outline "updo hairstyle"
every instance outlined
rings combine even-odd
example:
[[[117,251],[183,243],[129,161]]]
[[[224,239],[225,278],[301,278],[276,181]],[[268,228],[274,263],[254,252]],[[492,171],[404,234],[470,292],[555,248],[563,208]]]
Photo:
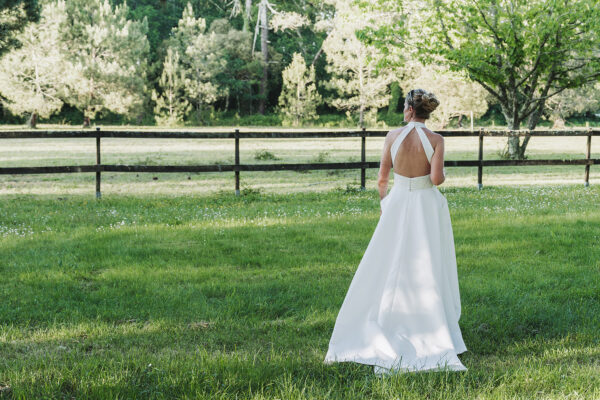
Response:
[[[428,119],[430,117],[430,113],[436,109],[440,103],[434,94],[425,90],[421,89],[414,89],[409,92],[406,97],[406,104],[413,107],[415,111],[415,116],[418,118]]]

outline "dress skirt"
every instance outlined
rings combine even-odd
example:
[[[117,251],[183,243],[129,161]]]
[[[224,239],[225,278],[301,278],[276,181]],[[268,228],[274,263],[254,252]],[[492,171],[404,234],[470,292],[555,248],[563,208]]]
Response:
[[[448,370],[458,371],[467,370],[456,355],[467,350],[463,341],[459,325],[461,310],[454,241],[447,200],[431,182],[429,175],[411,178],[394,173],[394,183],[389,193],[381,202],[382,214],[353,278],[337,317],[324,363],[348,361],[372,365],[376,373]]]

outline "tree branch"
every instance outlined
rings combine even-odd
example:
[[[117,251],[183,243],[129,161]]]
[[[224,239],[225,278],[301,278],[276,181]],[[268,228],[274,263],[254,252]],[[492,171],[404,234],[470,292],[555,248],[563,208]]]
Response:
[[[480,79],[471,75],[470,78],[474,81],[478,83],[483,87],[491,94],[498,99],[501,103],[505,102],[506,98],[502,96],[490,86],[484,82]]]
[[[541,62],[541,57],[543,53],[542,50],[550,36],[548,33],[544,38],[540,46],[540,50],[535,61],[533,66],[530,72],[517,83],[517,87],[521,86],[524,82],[526,82],[529,77],[533,75],[533,73],[539,68],[540,60]]]
[[[496,39],[496,42],[501,46],[503,51],[507,51],[506,50],[504,46],[504,42],[499,36],[497,32],[488,21],[485,15],[479,6],[477,2],[474,2],[475,6],[479,12],[484,22],[488,27],[490,31]]]
[[[437,17],[440,23],[445,38],[446,44],[451,50],[455,50],[452,44],[448,34],[448,30],[447,30],[442,17],[441,16],[440,7],[440,3],[438,0],[436,3],[436,7]]]

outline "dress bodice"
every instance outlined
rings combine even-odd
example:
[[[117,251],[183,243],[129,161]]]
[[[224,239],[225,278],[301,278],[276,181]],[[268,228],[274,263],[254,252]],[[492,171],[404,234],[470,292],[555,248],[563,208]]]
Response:
[[[422,128],[426,127],[424,123],[420,122],[411,121],[406,125],[398,136],[394,140],[392,144],[391,149],[392,165],[401,144],[408,134],[415,128],[417,132],[426,154],[428,162],[431,164],[431,160],[434,152],[434,150],[430,142]]]
[[[434,153],[434,150],[428,138],[422,129],[425,125],[424,123],[411,121],[406,125],[398,136],[394,140],[391,147],[392,166],[396,155],[402,142],[411,131],[415,128],[425,151],[428,162],[431,164],[431,160]],[[397,173],[393,170],[394,176],[394,187],[405,188],[412,190],[430,188],[434,186],[430,178],[430,174],[414,177],[408,177]]]

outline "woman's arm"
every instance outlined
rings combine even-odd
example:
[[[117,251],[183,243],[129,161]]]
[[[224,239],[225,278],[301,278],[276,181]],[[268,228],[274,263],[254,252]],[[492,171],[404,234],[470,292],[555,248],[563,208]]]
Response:
[[[390,132],[387,133],[383,146],[379,172],[377,181],[380,197],[381,200],[386,196],[389,179],[389,175],[393,165],[392,163],[390,151]]]
[[[445,181],[444,166],[444,138],[440,135],[434,148],[434,153],[432,157],[431,164],[431,171],[430,176],[432,183],[437,186],[441,184]]]

